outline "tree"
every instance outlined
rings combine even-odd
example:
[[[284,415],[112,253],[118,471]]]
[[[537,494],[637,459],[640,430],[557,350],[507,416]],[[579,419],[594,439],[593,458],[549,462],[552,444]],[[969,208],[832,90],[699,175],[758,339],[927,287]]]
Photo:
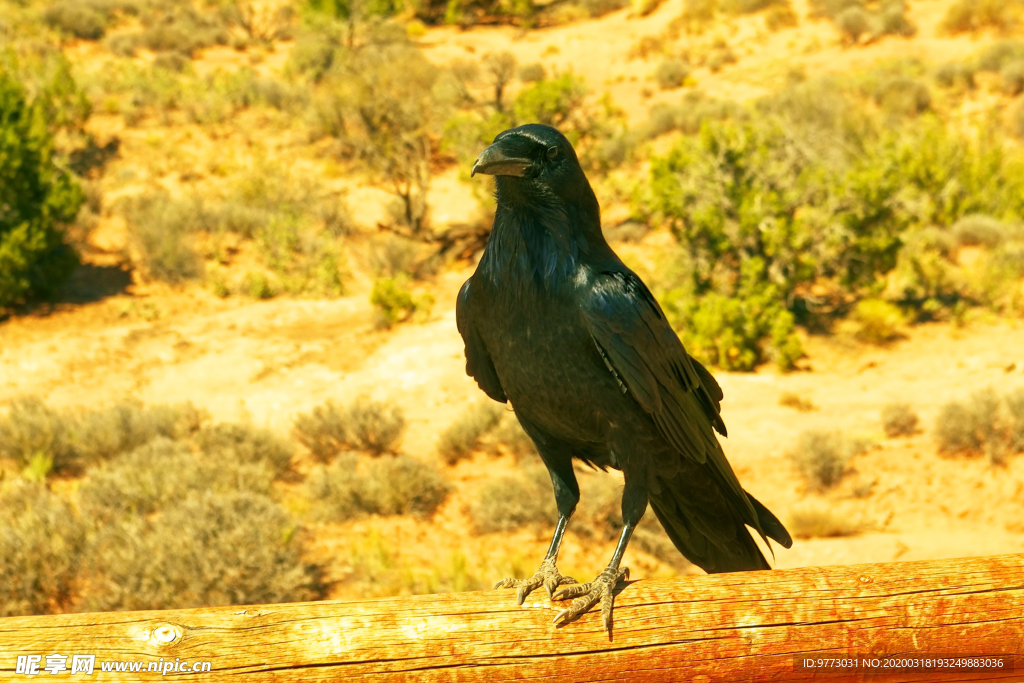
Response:
[[[84,200],[83,194],[72,175],[55,164],[52,133],[46,125],[59,116],[47,111],[64,98],[62,90],[67,88],[66,70],[59,70],[49,87],[30,100],[9,64],[0,64],[0,308],[8,307],[31,298],[50,295],[65,281],[77,263],[77,255],[66,242],[62,228],[73,221]]]

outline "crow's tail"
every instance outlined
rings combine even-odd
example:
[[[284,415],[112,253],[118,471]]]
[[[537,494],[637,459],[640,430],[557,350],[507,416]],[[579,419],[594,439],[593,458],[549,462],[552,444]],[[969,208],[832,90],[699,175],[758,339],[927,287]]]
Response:
[[[758,570],[767,570],[771,568],[746,527],[755,525],[740,519],[740,512],[733,509],[720,499],[715,504],[707,505],[709,501],[689,500],[673,494],[670,486],[662,486],[658,494],[651,496],[651,507],[674,545],[686,558],[709,573]],[[747,493],[764,533],[788,549],[792,544],[792,539],[780,521],[758,501]]]

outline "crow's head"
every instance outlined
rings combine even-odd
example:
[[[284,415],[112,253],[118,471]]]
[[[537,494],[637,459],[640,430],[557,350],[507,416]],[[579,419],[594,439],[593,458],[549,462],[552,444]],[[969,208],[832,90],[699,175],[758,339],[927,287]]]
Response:
[[[560,201],[587,210],[597,208],[596,200],[571,144],[560,132],[549,126],[538,124],[528,124],[501,132],[491,145],[482,152],[474,164],[472,174],[481,173],[495,176],[500,202],[541,204]]]

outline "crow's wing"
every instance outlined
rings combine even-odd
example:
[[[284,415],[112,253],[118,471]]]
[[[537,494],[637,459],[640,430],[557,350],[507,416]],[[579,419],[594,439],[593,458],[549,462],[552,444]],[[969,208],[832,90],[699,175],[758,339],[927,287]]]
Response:
[[[471,283],[471,279],[465,282],[458,295],[456,308],[457,326],[465,344],[466,370],[467,374],[475,379],[479,387],[492,399],[503,403],[507,402],[507,398],[499,380],[492,361],[482,340],[474,327],[470,313],[469,299]]]
[[[653,296],[635,274],[627,270],[602,273],[598,275],[583,306],[584,317],[594,342],[609,368],[630,393],[650,415],[663,436],[676,451],[698,463],[707,465],[717,476],[728,496],[745,510],[744,518],[757,521],[757,515],[728,463],[714,434],[713,428],[725,435],[726,429],[719,412],[723,393],[708,371],[688,355]],[[672,463],[653,463],[655,468],[672,469]]]

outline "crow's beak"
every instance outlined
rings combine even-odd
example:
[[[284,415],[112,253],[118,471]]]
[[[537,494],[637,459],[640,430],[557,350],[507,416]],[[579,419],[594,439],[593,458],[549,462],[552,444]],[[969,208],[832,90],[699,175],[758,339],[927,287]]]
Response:
[[[533,161],[516,154],[511,150],[507,138],[496,142],[484,150],[473,165],[471,175],[474,176],[478,173],[500,176],[509,176],[524,177],[533,165]]]

